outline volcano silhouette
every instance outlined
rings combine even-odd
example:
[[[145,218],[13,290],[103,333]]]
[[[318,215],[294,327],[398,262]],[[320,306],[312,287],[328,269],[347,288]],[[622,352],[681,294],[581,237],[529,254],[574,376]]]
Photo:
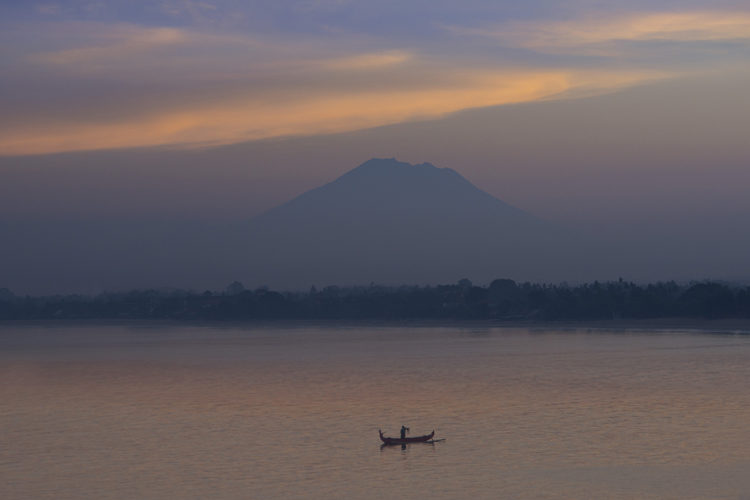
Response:
[[[498,276],[537,279],[543,276],[552,255],[560,256],[560,230],[530,214],[508,204],[479,189],[451,168],[439,168],[429,163],[413,165],[392,159],[371,159],[333,181],[303,194],[250,220],[241,231],[242,236],[231,246],[236,250],[228,260],[242,262],[240,274],[248,281],[267,283],[277,287],[298,287],[313,284],[417,284],[446,282],[466,277],[489,280]]]

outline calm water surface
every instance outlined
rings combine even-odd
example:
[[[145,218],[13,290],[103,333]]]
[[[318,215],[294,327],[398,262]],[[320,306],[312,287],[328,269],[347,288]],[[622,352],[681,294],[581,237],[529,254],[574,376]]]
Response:
[[[680,498],[748,498],[750,490],[750,335],[665,332],[597,332],[455,327],[308,327],[163,326],[159,325],[0,325],[0,497],[5,499],[54,498],[309,498],[313,499],[360,498]],[[377,429],[395,436],[403,422],[417,435],[434,430],[441,443],[380,448]]]

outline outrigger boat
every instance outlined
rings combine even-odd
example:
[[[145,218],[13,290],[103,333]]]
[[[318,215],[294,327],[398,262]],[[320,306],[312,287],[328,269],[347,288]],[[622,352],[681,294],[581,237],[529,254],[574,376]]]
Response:
[[[384,436],[381,430],[379,430],[380,440],[386,445],[397,445],[413,443],[421,443],[429,441],[433,438],[434,434],[434,430],[429,434],[421,436],[404,438],[405,439],[397,438],[392,438]]]

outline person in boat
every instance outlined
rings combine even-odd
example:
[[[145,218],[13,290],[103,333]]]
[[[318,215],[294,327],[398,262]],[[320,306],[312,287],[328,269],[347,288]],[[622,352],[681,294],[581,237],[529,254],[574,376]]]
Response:
[[[409,428],[402,425],[401,429],[400,430],[400,439],[406,439],[406,434],[409,430]]]

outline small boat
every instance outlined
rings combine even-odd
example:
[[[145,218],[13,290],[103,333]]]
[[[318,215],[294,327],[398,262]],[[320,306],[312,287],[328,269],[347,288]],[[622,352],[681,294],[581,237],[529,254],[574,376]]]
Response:
[[[396,445],[414,443],[421,443],[429,441],[433,438],[434,434],[434,430],[429,434],[421,436],[404,438],[406,439],[385,437],[380,429],[379,431],[380,439],[386,445]]]

